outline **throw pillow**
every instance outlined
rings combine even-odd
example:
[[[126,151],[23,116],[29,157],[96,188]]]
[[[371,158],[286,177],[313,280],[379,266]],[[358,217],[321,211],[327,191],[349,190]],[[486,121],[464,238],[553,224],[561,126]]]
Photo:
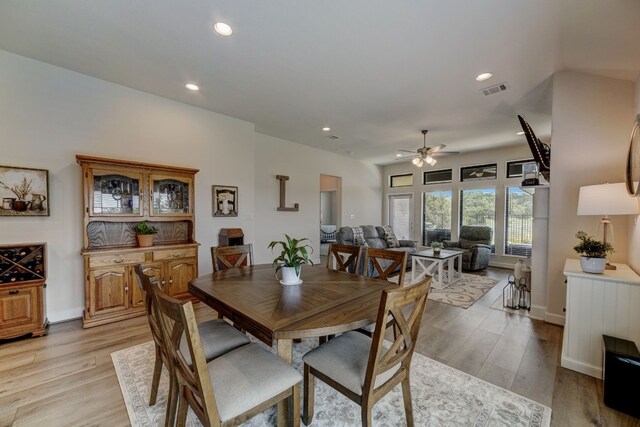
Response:
[[[388,244],[389,248],[396,248],[400,247],[399,241],[398,240],[390,226],[384,226],[381,228],[385,231],[385,235],[384,237]]]
[[[369,247],[369,246],[364,237],[363,231],[361,227],[357,226],[355,227],[350,227],[352,231],[353,235],[353,241],[354,245],[360,246]]]

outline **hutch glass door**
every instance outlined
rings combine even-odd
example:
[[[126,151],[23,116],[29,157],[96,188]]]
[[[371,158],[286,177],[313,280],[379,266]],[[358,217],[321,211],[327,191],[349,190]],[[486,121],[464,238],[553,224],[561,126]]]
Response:
[[[192,180],[184,177],[152,176],[151,179],[152,202],[151,207],[151,215],[190,215],[192,211],[191,202]]]
[[[92,181],[92,191],[90,195],[90,214],[93,216],[111,215],[134,216],[142,215],[140,195],[140,188],[142,180],[142,176],[138,174],[126,174],[93,170]]]

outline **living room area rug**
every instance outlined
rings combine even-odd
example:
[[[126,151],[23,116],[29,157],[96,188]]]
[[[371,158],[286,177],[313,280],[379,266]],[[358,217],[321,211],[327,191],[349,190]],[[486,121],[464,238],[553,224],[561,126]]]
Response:
[[[453,283],[440,288],[432,286],[429,293],[428,298],[440,302],[448,304],[465,309],[471,306],[498,283],[498,279],[474,274],[462,273],[460,279]],[[412,283],[410,271],[405,274],[404,281],[405,285]]]
[[[415,425],[439,427],[462,426],[503,426],[542,427],[550,425],[551,409],[543,405],[421,355],[415,352],[412,360],[411,383]],[[112,353],[112,358],[129,417],[132,426],[160,426],[164,423],[168,384],[166,368],[162,374],[156,406],[148,407],[148,401],[154,362],[154,346],[152,341]],[[321,427],[360,426],[360,407],[321,381],[315,380],[315,414],[312,425]],[[397,386],[374,406],[372,415],[375,426],[406,426],[401,387]],[[317,345],[317,339],[307,339],[294,345],[293,366],[302,373],[303,367],[302,356]],[[243,426],[252,427],[276,425],[276,408],[271,408],[248,421]],[[190,409],[186,425],[193,427],[202,425]]]

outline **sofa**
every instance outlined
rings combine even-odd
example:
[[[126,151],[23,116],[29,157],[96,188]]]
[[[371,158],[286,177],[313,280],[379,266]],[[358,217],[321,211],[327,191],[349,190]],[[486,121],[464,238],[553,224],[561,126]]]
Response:
[[[398,240],[398,247],[390,248],[387,239],[387,234],[382,226],[365,225],[359,226],[362,230],[364,239],[369,247],[373,248],[384,249],[407,252],[407,269],[411,269],[411,258],[409,255],[417,251],[417,242],[412,240]],[[338,244],[355,245],[353,229],[350,227],[340,227],[336,236],[336,240]],[[370,276],[375,277],[377,273],[371,264],[367,268]],[[362,251],[361,259],[361,263],[359,267],[359,271],[363,271],[364,255]],[[364,247],[364,243],[359,245]]]
[[[492,237],[492,229],[487,226],[472,226],[462,225],[460,231],[459,240],[455,241],[447,240],[443,241],[444,248],[459,249],[464,250],[462,257],[462,269],[468,271],[478,271],[488,268],[492,249],[490,245]]]

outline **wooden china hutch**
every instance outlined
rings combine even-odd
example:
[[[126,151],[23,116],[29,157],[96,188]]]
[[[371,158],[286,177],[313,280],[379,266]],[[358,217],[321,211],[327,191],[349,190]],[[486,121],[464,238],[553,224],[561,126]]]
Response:
[[[196,169],[144,163],[77,155],[76,159],[82,168],[83,196],[83,249],[85,280],[85,304],[83,323],[85,328],[113,322],[145,314],[144,297],[139,287],[134,271],[134,265],[141,264],[146,274],[156,278],[166,293],[177,298],[189,298],[188,283],[197,276],[197,261],[198,244],[195,240],[194,184]],[[138,247],[132,227],[144,220],[158,229],[153,247]]]

